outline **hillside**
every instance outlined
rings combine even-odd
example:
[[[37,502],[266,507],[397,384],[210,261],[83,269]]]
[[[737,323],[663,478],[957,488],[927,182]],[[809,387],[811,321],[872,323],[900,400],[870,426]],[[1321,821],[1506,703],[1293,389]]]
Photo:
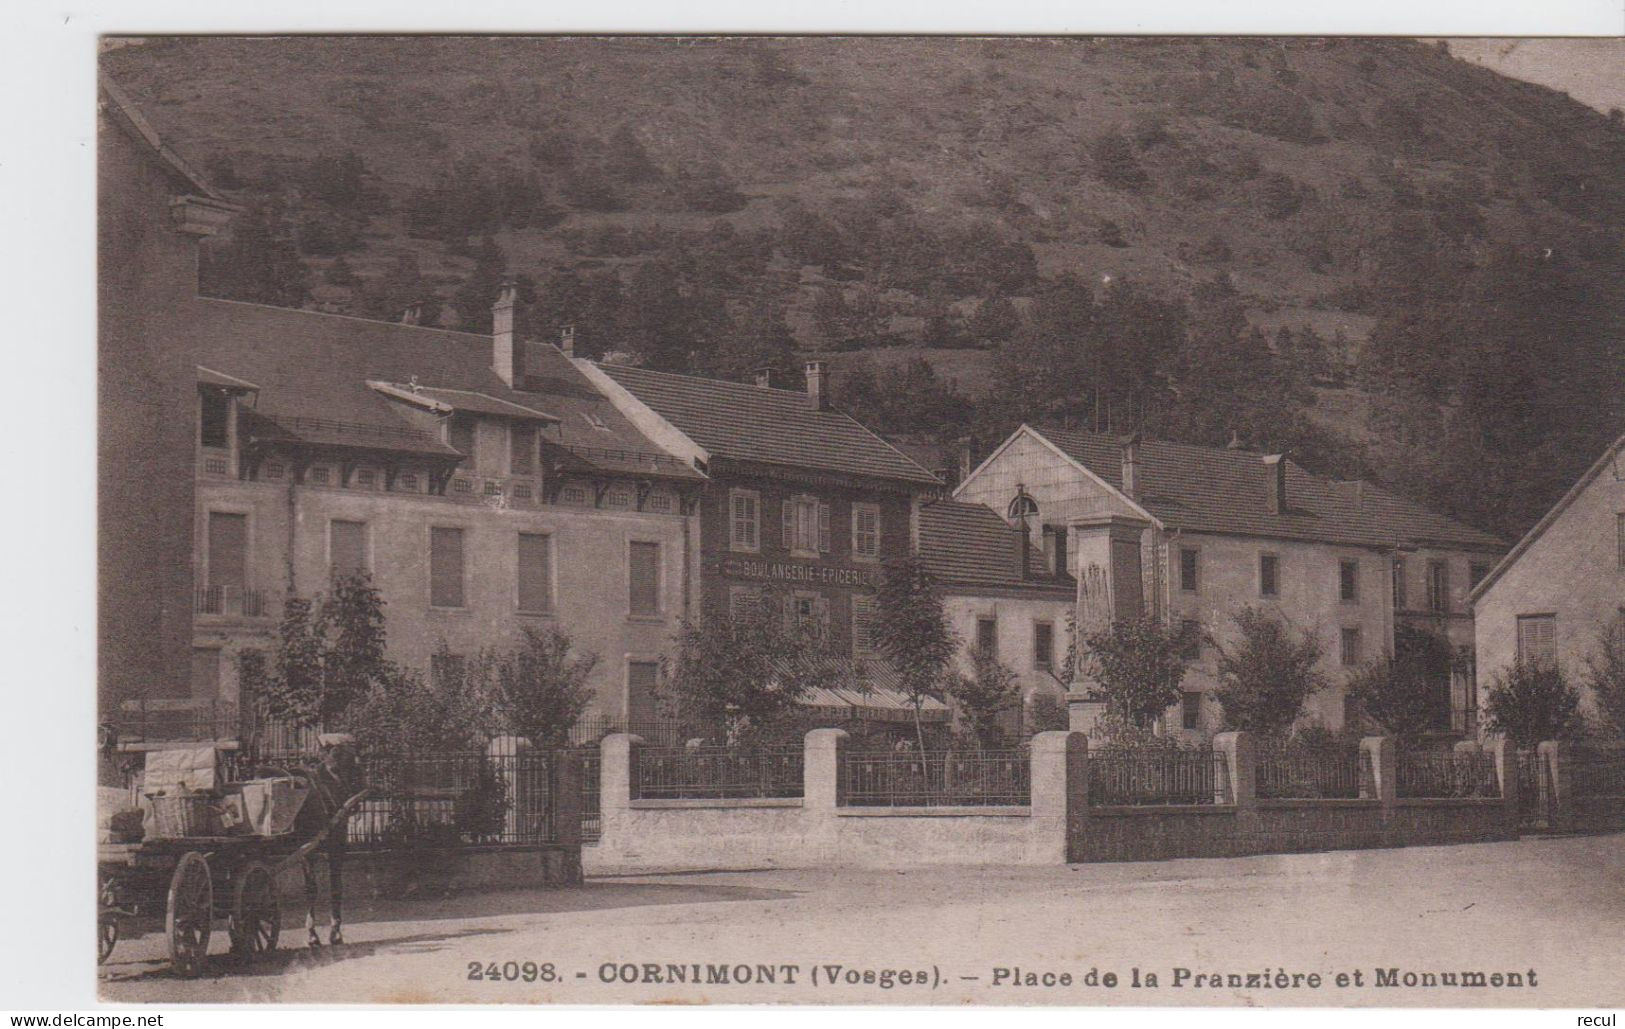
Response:
[[[504,273],[522,276],[523,324],[539,335],[573,322],[587,351],[624,350],[648,362],[727,374],[789,348],[923,353],[976,398],[995,386],[998,350],[1030,331],[1054,282],[1125,283],[1198,316],[1203,285],[1224,280],[1247,324],[1264,331],[1273,352],[1302,347],[1313,386],[1295,423],[1355,444],[1344,470],[1373,470],[1415,487],[1371,454],[1403,432],[1372,424],[1362,392],[1386,389],[1372,371],[1392,365],[1399,310],[1441,305],[1499,250],[1560,255],[1596,273],[1625,228],[1625,136],[1619,122],[1556,93],[1453,59],[1443,47],[1395,40],[1135,40],[197,38],[147,41],[107,51],[102,61],[176,148],[257,209],[238,251],[219,258],[211,289],[255,299],[387,317],[428,293],[441,323],[482,329],[491,285]],[[1461,404],[1459,370],[1407,370],[1432,412]],[[1184,397],[1172,364],[1146,375],[1156,408]],[[1553,487],[1532,487],[1500,529],[1515,531]],[[1168,420],[1168,432],[1215,435],[1218,417]],[[1621,413],[1611,408],[1574,434],[1587,446]],[[1591,298],[1618,326],[1618,293]],[[1134,412],[1146,416],[1142,395],[1109,410]]]

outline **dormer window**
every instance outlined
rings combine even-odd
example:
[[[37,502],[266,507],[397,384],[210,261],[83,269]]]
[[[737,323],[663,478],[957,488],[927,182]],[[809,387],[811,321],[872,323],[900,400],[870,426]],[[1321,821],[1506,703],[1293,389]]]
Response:
[[[602,432],[610,432],[609,427],[599,415],[589,412],[583,412],[582,416],[594,430]]]
[[[200,390],[200,444],[205,447],[227,449],[230,442],[230,426],[231,404],[230,397],[225,390],[207,388]]]

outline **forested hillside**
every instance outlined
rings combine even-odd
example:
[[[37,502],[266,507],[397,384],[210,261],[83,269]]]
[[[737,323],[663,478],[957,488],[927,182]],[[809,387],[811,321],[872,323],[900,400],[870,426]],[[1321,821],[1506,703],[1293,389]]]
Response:
[[[1441,46],[1390,40],[1051,40],[221,39],[147,40],[107,51],[103,63],[171,142],[249,210],[204,260],[203,288],[217,295],[387,318],[424,299],[426,320],[485,332],[494,288],[505,275],[520,282],[521,326],[542,339],[573,323],[581,350],[704,374],[740,376],[765,362],[791,372],[806,351],[835,352],[844,405],[882,430],[991,445],[1022,420],[1067,422],[1221,444],[1235,435],[1332,474],[1368,474],[1494,532],[1521,533],[1625,425],[1625,131],[1620,118],[1454,59]]]

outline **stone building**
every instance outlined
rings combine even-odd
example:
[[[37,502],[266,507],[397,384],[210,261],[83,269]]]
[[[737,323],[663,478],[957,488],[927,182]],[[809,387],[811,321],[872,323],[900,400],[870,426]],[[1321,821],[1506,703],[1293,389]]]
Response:
[[[1554,660],[1573,680],[1583,678],[1587,660],[1598,653],[1605,634],[1611,634],[1625,648],[1625,439],[1624,435],[1610,446],[1553,508],[1472,591],[1471,600],[1476,635],[1481,702],[1493,676],[1520,660]]]
[[[1245,606],[1256,606],[1318,636],[1324,655],[1321,670],[1336,687],[1312,697],[1304,717],[1336,729],[1345,722],[1343,682],[1357,665],[1393,651],[1396,625],[1415,621],[1434,628],[1456,646],[1471,646],[1465,594],[1475,568],[1487,568],[1505,549],[1499,540],[1362,482],[1337,481],[1312,474],[1283,456],[1023,425],[955,490],[955,499],[982,504],[1007,517],[1025,519],[1033,543],[1054,567],[1070,567],[1077,579],[1080,623],[1144,611],[1166,620],[1191,623],[1221,645],[1232,636],[1234,615]],[[1205,644],[1191,653],[1184,702],[1166,715],[1165,726],[1175,731],[1211,732],[1221,724],[1221,711],[1208,695],[1217,681],[1217,650]],[[1435,682],[1439,730],[1465,731],[1471,696],[1471,654],[1465,654]],[[1412,577],[1427,576],[1422,611],[1413,611]]]

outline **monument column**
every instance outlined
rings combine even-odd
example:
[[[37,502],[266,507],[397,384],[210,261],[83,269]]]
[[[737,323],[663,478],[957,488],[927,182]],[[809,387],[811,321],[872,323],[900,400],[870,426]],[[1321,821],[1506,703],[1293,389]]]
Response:
[[[1104,714],[1105,702],[1098,683],[1090,676],[1084,637],[1109,628],[1117,620],[1141,616],[1146,611],[1141,539],[1151,523],[1143,518],[1123,513],[1104,513],[1072,520],[1069,527],[1077,592],[1075,609],[1077,632],[1073,679],[1067,693],[1070,730],[1089,733]]]

